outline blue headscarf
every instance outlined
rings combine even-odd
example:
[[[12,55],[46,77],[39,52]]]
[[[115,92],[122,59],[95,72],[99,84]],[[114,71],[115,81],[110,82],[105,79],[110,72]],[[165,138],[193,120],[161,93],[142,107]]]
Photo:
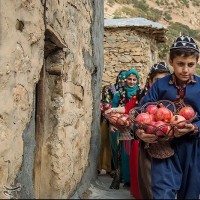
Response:
[[[126,93],[129,100],[131,99],[133,95],[136,95],[138,88],[139,90],[139,84],[138,86],[139,82],[139,76],[138,72],[134,69],[129,69],[131,70],[126,71],[126,79],[132,74],[136,76],[137,80],[137,82],[135,86],[133,87],[129,87],[127,84],[125,87]]]

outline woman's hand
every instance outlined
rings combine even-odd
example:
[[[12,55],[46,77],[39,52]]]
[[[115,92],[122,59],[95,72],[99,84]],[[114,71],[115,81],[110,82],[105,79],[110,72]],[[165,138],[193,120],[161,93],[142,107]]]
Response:
[[[105,110],[105,114],[108,114],[114,111],[115,108],[111,108],[107,110]]]
[[[118,130],[116,127],[111,124],[110,123],[109,129],[110,127],[110,131],[115,132]]]
[[[111,108],[105,111],[105,114],[114,113],[112,112],[117,113],[121,113],[121,114],[125,113],[125,107],[119,107],[121,106],[115,108]]]
[[[176,137],[180,137],[190,132],[194,131],[195,127],[194,125],[190,123],[191,124],[186,124],[184,128],[183,129],[179,129],[175,127],[174,132],[174,136]]]
[[[156,140],[158,137],[157,136],[153,134],[149,134],[145,133],[146,132],[142,129],[137,129],[135,133],[136,134],[138,138],[147,143],[156,143],[157,141]]]

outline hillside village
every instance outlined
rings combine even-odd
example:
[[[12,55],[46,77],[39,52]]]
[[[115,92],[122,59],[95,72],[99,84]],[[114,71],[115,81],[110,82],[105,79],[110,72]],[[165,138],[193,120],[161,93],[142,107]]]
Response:
[[[181,33],[188,34],[195,38],[198,44],[200,44],[200,0],[189,0],[191,1],[183,0],[175,0],[177,1],[169,0],[111,0],[104,0],[104,18],[108,19],[113,18],[129,18],[142,17],[162,24],[167,27],[168,30],[166,34],[167,41],[163,46],[159,46],[160,50],[160,59],[166,59],[166,53],[168,50],[168,44],[171,44],[175,37]]]

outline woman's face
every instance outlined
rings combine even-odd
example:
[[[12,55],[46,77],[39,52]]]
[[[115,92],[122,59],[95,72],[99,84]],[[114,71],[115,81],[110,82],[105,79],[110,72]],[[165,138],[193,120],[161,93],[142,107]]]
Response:
[[[137,82],[137,77],[135,76],[137,75],[131,74],[127,77],[126,82],[126,84],[130,87],[134,87],[135,86]]]

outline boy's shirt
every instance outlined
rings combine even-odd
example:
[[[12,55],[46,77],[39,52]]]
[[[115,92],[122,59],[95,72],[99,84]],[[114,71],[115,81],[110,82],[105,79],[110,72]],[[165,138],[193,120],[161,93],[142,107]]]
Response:
[[[173,103],[177,101],[177,94],[178,90],[175,84],[174,79],[174,75],[168,75],[164,77],[155,81],[147,93],[142,100],[141,99],[140,106],[141,106],[148,102],[156,102],[160,100],[167,100],[173,102]],[[189,105],[193,107],[193,109],[197,112],[197,116],[194,120],[193,123],[194,125],[195,123],[198,128],[199,131],[200,129],[200,106],[199,102],[200,94],[200,77],[193,75],[193,80],[188,83],[185,87],[184,97],[183,100],[186,105]]]

